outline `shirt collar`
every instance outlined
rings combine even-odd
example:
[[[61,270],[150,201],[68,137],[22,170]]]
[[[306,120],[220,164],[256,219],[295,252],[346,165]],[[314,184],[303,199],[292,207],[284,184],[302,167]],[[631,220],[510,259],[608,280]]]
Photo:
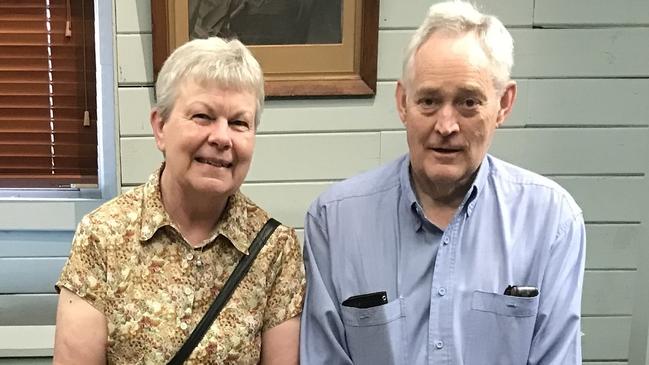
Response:
[[[142,244],[147,244],[157,231],[163,227],[168,226],[178,231],[177,227],[172,221],[164,207],[161,196],[160,183],[160,177],[165,163],[151,175],[148,180],[144,185],[143,190],[142,208],[140,230],[140,240]],[[240,192],[238,191],[230,197],[226,206],[220,218],[209,237],[200,244],[202,245],[207,244],[213,241],[220,235],[224,236],[236,249],[247,255],[250,243],[247,236],[243,230],[247,221],[246,207],[248,204],[247,198]]]
[[[410,174],[410,161],[409,154],[406,154],[401,164],[400,171],[400,181],[401,191],[407,205],[416,216],[415,227],[416,231],[420,229],[425,219],[425,215],[423,209],[418,201],[412,185]],[[460,205],[460,210],[461,208],[469,217],[475,208],[476,198],[483,189],[491,170],[491,163],[488,155],[486,155],[480,165],[475,178],[471,186]]]
[[[421,229],[422,225],[425,220],[425,215],[421,206],[417,200],[416,195],[412,186],[410,175],[410,161],[409,154],[406,154],[401,162],[399,173],[400,184],[401,190],[401,194],[409,210],[415,216],[414,225],[415,232]]]
[[[467,215],[470,216],[475,208],[475,206],[477,203],[477,196],[483,191],[492,168],[490,159],[488,154],[483,159],[478,169],[478,172],[469,191],[467,193],[461,205],[464,209]]]

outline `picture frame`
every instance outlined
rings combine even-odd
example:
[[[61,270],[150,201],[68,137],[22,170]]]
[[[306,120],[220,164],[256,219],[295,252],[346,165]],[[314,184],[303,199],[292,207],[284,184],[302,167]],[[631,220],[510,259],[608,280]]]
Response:
[[[373,96],[376,92],[379,0],[341,0],[343,13],[341,18],[342,34],[342,42],[333,44],[252,45],[248,47],[259,61],[264,71],[266,96],[275,97],[348,96]],[[189,40],[189,25],[188,0],[151,0],[153,69],[156,76],[165,60],[173,50]]]

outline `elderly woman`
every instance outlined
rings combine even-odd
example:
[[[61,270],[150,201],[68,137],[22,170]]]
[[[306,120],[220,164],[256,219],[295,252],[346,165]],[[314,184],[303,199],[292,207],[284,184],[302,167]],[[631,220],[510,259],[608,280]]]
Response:
[[[146,183],[114,199],[83,218],[78,227],[70,256],[57,283],[60,294],[58,307],[54,357],[54,364],[164,364],[175,354],[207,310],[242,256],[248,255],[248,246],[270,216],[239,191],[250,166],[264,97],[262,72],[258,63],[240,42],[209,38],[189,42],[177,49],[164,64],[156,84],[158,102],[149,116],[157,147],[163,153],[165,161]],[[187,362],[197,364],[297,364],[299,316],[302,307],[305,281],[300,247],[293,229],[280,226],[270,237],[254,263]]]

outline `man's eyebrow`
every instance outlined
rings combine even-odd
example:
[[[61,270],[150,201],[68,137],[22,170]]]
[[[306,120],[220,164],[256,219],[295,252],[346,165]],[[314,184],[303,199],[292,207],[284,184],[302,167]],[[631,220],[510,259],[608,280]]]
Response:
[[[472,86],[464,86],[459,88],[458,94],[461,95],[475,95],[481,98],[486,98],[486,96],[484,92],[481,88]]]
[[[415,95],[431,95],[435,96],[443,94],[439,88],[428,87],[424,87],[419,89],[418,89],[415,91]]]

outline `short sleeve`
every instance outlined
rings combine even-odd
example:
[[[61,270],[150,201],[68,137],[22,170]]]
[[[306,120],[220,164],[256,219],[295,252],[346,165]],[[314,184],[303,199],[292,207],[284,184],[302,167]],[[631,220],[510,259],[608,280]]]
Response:
[[[85,300],[94,307],[103,313],[107,286],[106,261],[105,252],[99,248],[102,246],[100,240],[93,230],[94,225],[88,217],[85,217],[78,226],[73,240],[70,255],[55,286],[58,293],[62,287],[69,290]]]
[[[293,228],[280,227],[276,233],[282,250],[275,264],[279,266],[268,296],[267,305],[264,316],[263,331],[267,330],[276,326],[287,320],[300,315],[302,310],[306,284],[302,252],[299,241]]]

